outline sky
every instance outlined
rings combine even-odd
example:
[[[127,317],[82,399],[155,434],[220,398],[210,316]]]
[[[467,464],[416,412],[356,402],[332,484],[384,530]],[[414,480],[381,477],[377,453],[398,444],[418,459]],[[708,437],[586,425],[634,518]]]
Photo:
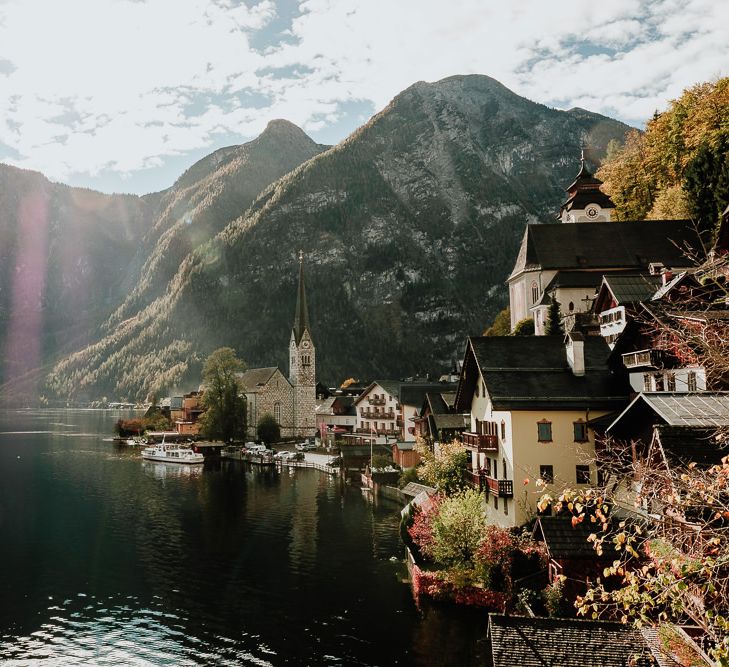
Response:
[[[108,192],[146,193],[166,188],[192,163],[221,146],[243,143],[257,136],[271,119],[284,118],[298,125],[319,143],[336,144],[411,84],[459,74],[487,74],[526,98],[564,110],[577,106],[613,117],[638,127],[690,85],[729,75],[729,3],[718,0],[605,0],[601,3],[565,0],[249,0],[0,0],[0,161],[41,172],[53,180]]]

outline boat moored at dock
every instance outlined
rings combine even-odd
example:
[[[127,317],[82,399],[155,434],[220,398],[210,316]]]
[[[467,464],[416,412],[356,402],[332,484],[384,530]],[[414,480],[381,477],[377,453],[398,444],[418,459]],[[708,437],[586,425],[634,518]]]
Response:
[[[203,454],[195,451],[190,447],[185,445],[160,443],[147,447],[142,450],[142,457],[146,460],[170,463],[193,464],[200,464],[204,463],[204,458]]]

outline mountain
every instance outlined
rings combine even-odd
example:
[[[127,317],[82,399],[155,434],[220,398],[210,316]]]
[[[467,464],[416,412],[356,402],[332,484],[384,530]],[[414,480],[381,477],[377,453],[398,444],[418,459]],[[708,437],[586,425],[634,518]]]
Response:
[[[151,229],[146,235],[137,254],[143,264],[130,289],[130,293],[110,319],[107,328],[112,327],[134,314],[164,293],[168,284],[187,255],[219,232],[233,219],[239,216],[267,186],[299,165],[327,148],[314,142],[300,128],[285,120],[270,121],[263,133],[254,140],[242,145],[219,149],[191,166],[161,198],[158,214]]]
[[[257,139],[246,144],[220,149],[192,165],[169,190],[145,196],[111,195],[52,183],[40,174],[0,164],[0,361],[0,386],[5,396],[25,403],[35,396],[37,381],[49,370],[45,365],[96,341],[100,328],[107,331],[161,294],[185,257],[195,248],[209,240],[250,205],[265,187],[326,147],[318,145],[288,121],[273,121]]]
[[[23,380],[45,364],[92,341],[94,331],[120,302],[127,270],[136,252],[139,241],[152,220],[155,203],[155,196],[107,195],[85,189],[73,188],[51,182],[38,173],[0,164],[0,384],[13,379],[21,384],[15,387],[17,393],[23,393]]]
[[[299,249],[305,254],[308,295],[319,377],[329,382],[350,376],[394,376],[439,370],[461,355],[463,337],[479,331],[507,301],[504,281],[511,269],[526,222],[551,222],[577,169],[581,144],[587,142],[598,160],[610,139],[623,140],[626,125],[580,109],[561,111],[533,103],[485,76],[457,76],[435,83],[417,83],[398,95],[387,107],[340,144],[309,159],[266,188],[246,210],[221,204],[208,230],[229,222],[213,239],[196,247],[191,242],[159,276],[166,277],[174,264],[177,271],[162,290],[162,279],[142,284],[109,321],[100,340],[61,361],[50,376],[48,388],[59,396],[81,399],[105,394],[131,398],[192,384],[198,380],[201,361],[215,346],[232,345],[249,366],[286,365],[288,339],[292,323]],[[182,188],[196,189],[203,201],[208,176],[188,173]],[[154,253],[185,206],[181,206],[158,234]],[[231,183],[222,181],[215,197],[226,200]],[[218,157],[223,164],[230,156],[225,152]],[[187,248],[195,248],[177,262]]]

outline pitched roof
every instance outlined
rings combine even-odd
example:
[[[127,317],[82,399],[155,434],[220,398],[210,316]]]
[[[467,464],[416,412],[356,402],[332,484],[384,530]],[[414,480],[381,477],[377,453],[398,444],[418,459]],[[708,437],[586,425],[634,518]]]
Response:
[[[470,415],[457,413],[459,414],[436,414],[432,415],[435,426],[438,431],[445,430],[466,430],[470,425]]]
[[[697,393],[640,393],[635,398],[620,414],[606,430],[611,431],[624,417],[633,411],[647,406],[654,413],[666,424],[672,426],[712,427],[729,426],[729,392],[699,392]]]
[[[354,400],[355,405],[359,403],[375,386],[379,386],[389,395],[397,398],[399,393],[399,388],[400,382],[395,380],[375,380],[368,385]]]
[[[455,389],[455,383],[441,383],[402,382],[399,387],[399,402],[403,405],[415,406],[420,410],[427,394],[431,392],[437,392]]]
[[[264,368],[248,369],[238,375],[239,381],[245,393],[256,393],[262,390],[266,384],[278,369],[278,367],[268,367]]]
[[[575,376],[568,363],[562,336],[486,337],[468,338],[466,355],[458,389],[456,409],[469,412],[478,372],[483,376],[488,394],[495,409],[616,409],[625,403],[629,390],[624,379],[610,372],[607,363],[610,350],[602,337],[587,336],[584,341],[585,375]]]
[[[693,263],[685,256],[685,246],[700,247],[696,233],[690,221],[680,220],[664,221],[636,221],[564,224],[533,224],[527,225],[517,259],[510,279],[529,269],[558,269],[603,270],[618,269],[645,270],[651,262],[660,262],[669,267],[689,267]]]
[[[647,667],[653,664],[650,652],[641,633],[637,630],[624,624],[599,621],[553,618],[530,618],[489,614],[489,634],[491,638],[493,667],[542,667],[548,666],[571,667],[583,667],[587,665],[599,665],[603,667]]]
[[[597,531],[595,524],[586,520],[573,526],[571,517],[565,516],[539,516],[535,528],[535,535],[540,531],[550,556],[555,559],[568,558],[580,558],[599,559],[591,542],[587,540],[588,536]],[[606,558],[613,558],[612,554],[606,549]]]
[[[297,345],[302,337],[305,330],[310,330],[308,309],[305,289],[303,265],[303,253],[299,254],[299,271],[297,299],[293,331]]]
[[[644,274],[630,274],[616,275],[608,274],[603,277],[603,282],[610,291],[618,304],[627,304],[641,302],[650,300],[662,285],[662,277],[659,275]]]

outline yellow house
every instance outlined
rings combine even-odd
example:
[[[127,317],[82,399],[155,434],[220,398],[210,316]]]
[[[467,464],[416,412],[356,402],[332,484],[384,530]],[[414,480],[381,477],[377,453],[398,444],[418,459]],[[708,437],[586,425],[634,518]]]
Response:
[[[588,421],[621,408],[627,403],[628,388],[626,378],[614,375],[608,368],[609,347],[601,337],[589,337],[573,332],[565,338],[560,336],[474,337],[468,339],[455,405],[457,411],[471,413],[471,427],[463,436],[463,442],[471,453],[471,465],[466,473],[473,485],[487,492],[488,522],[505,527],[521,526],[535,516],[537,501],[545,490],[558,492],[563,488],[596,483],[594,434],[588,426]],[[541,478],[546,485],[540,489],[534,483]]]

